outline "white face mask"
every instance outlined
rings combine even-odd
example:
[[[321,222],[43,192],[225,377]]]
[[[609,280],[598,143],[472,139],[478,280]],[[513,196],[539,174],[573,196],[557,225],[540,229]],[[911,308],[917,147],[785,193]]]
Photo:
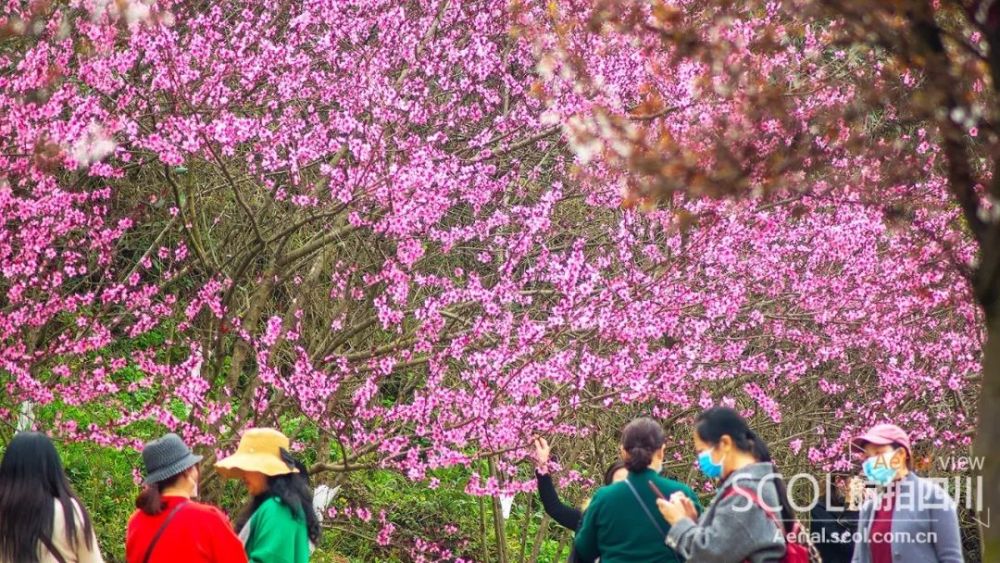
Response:
[[[867,458],[863,463],[862,468],[865,475],[869,480],[881,486],[888,486],[896,477],[898,470],[892,464],[892,460],[897,450],[892,450]]]

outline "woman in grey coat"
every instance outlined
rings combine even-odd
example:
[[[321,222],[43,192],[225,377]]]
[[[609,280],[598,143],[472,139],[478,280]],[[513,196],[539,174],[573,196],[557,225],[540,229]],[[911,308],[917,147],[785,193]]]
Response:
[[[880,488],[880,493],[863,504],[858,521],[858,531],[852,563],[881,563],[890,561],[940,563],[963,563],[956,504],[944,490],[932,481],[918,476],[910,471],[911,459],[910,441],[906,432],[893,424],[879,424],[853,441],[855,447],[865,452],[864,473],[868,480]]]
[[[781,562],[786,550],[785,536],[792,532],[795,522],[783,482],[772,464],[766,444],[749,428],[745,420],[733,409],[718,407],[703,411],[697,418],[694,439],[695,448],[700,452],[698,460],[702,472],[709,478],[721,478],[722,482],[714,499],[699,519],[688,501],[679,497],[657,501],[661,514],[671,526],[666,538],[666,544],[687,560],[702,563],[738,563],[744,561],[755,563]]]

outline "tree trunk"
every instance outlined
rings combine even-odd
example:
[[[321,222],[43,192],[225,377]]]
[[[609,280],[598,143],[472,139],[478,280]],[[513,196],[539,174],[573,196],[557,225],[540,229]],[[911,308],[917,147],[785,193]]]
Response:
[[[500,563],[508,563],[508,558],[506,542],[505,523],[498,495],[491,495],[492,505],[492,510],[494,529],[494,533],[498,547],[498,557],[497,561]],[[497,474],[496,467],[493,456],[488,457],[490,477],[496,478]]]
[[[989,562],[1000,563],[1000,450],[1000,388],[1000,309],[997,304],[993,304],[992,309],[986,311],[987,340],[983,352],[983,377],[978,409],[979,418],[975,448],[976,455],[984,458],[982,481],[983,504],[977,517],[980,521],[981,540],[984,551],[984,561]],[[995,515],[992,508],[999,508]]]

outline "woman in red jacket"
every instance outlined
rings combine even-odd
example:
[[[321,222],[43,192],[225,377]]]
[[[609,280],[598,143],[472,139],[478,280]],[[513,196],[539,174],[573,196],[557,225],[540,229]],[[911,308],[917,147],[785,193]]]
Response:
[[[194,454],[176,434],[170,433],[146,445],[142,453],[147,476],[144,488],[136,500],[137,510],[129,521],[126,538],[126,559],[128,563],[247,563],[247,557],[225,514],[217,508],[190,500],[197,495],[199,476],[198,462],[203,458]]]

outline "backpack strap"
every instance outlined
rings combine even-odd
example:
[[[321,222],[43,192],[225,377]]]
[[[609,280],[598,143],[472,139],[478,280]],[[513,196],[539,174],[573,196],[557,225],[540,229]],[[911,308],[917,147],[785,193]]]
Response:
[[[753,492],[734,485],[723,494],[722,499],[735,495],[741,496],[749,500],[762,509],[776,526],[785,540],[786,548],[786,558],[792,550],[798,549],[797,553],[811,563],[822,563],[822,556],[808,537],[802,538],[803,529],[800,522],[796,519],[792,519],[792,532],[786,532],[784,522]],[[801,559],[783,559],[800,561]],[[745,562],[750,562],[749,558]]]
[[[63,556],[55,546],[51,539],[51,538],[43,534],[38,538],[41,542],[57,561],[59,563],[67,563],[65,558]]]
[[[757,506],[762,509],[772,522],[776,524],[780,531],[784,534],[785,530],[784,524],[758,496],[751,491],[733,484],[723,495],[723,499],[728,498],[734,495],[738,495],[747,499]]]
[[[662,528],[652,514],[634,487],[627,478],[624,481],[633,494],[638,503],[661,536],[666,536]]]
[[[189,501],[185,500],[178,504],[169,514],[152,539],[147,549],[143,558],[143,563],[148,563],[154,548],[172,519],[175,517],[180,510]]]

